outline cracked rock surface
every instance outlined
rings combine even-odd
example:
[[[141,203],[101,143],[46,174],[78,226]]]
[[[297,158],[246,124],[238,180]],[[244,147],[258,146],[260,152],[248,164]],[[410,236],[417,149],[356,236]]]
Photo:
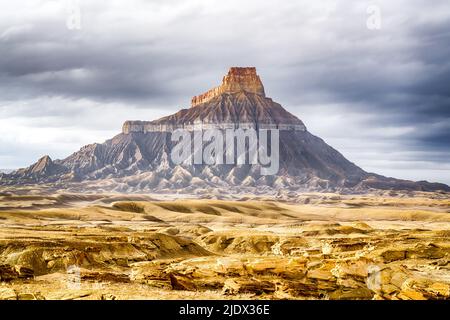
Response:
[[[175,200],[159,195],[138,195],[102,194],[90,195],[48,194],[22,189],[13,194],[0,196],[0,299],[181,299],[402,299],[450,299],[450,201],[447,195],[430,193],[395,195],[373,195],[299,194],[291,201],[278,201],[266,198],[219,200]]]

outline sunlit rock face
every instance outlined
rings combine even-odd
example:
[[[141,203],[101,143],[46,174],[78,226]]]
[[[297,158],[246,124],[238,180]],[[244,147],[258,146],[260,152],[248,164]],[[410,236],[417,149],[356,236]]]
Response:
[[[227,75],[223,77],[223,80],[221,85],[193,98],[191,104],[193,107],[206,102],[224,93],[233,94],[233,93],[244,92],[256,94],[265,97],[264,87],[259,77],[256,72],[256,68],[252,67],[231,67]]]

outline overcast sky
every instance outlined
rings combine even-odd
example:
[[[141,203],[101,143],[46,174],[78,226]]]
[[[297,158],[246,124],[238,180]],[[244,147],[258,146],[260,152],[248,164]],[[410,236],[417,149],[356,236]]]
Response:
[[[265,86],[266,94],[304,121],[309,131],[319,136],[365,170],[399,178],[450,183],[450,3],[446,0],[426,1],[327,1],[195,0],[191,1],[165,0],[103,1],[79,0],[80,25],[77,21],[76,1],[56,0],[0,0],[0,169],[26,167],[47,153],[54,159],[66,157],[86,144],[103,141],[120,132],[122,123],[128,119],[152,120],[189,106],[191,97],[217,85],[230,66],[255,66]]]

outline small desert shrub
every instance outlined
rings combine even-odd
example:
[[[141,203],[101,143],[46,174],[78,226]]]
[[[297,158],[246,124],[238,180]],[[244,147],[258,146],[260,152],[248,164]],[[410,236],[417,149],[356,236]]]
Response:
[[[114,203],[112,207],[118,210],[131,212],[138,213],[144,213],[145,211],[144,207],[141,205],[137,203],[133,202],[117,202],[119,203]]]

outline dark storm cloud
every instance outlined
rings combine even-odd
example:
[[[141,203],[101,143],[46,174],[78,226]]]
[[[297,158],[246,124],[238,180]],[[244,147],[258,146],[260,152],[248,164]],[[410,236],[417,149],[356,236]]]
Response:
[[[45,36],[48,32],[49,27],[30,31],[34,34],[29,36],[30,40],[21,42],[4,40],[0,42],[2,47],[2,54],[0,58],[0,79],[3,88],[2,96],[14,100],[17,96],[26,98],[47,95],[58,95],[72,97],[90,97],[96,99],[112,99],[127,100],[153,98],[166,94],[164,74],[158,72],[158,66],[166,65],[170,59],[177,59],[176,54],[169,53],[165,54],[138,52],[133,46],[129,47],[98,43],[93,39],[78,39],[72,36],[68,30],[61,28],[60,35],[57,39],[46,39]]]
[[[450,12],[448,1],[434,1],[431,7],[427,1],[323,1],[315,3],[308,1],[164,1],[97,2],[80,0],[82,30],[67,30],[66,25],[67,12],[63,1],[55,0],[42,1],[28,0],[22,5],[2,1],[0,19],[0,119],[4,132],[12,125],[22,128],[21,133],[41,128],[42,142],[49,133],[45,128],[70,126],[74,131],[89,128],[104,131],[94,139],[104,139],[108,130],[119,128],[122,121],[128,118],[153,118],[188,106],[190,98],[218,84],[229,66],[253,65],[257,67],[269,95],[304,120],[309,129],[329,141],[353,161],[364,167],[365,163],[377,169],[374,158],[377,153],[380,161],[409,161],[411,170],[420,161],[432,162],[437,166],[449,164],[450,118]],[[369,30],[366,26],[368,5],[377,5],[381,13],[381,30]],[[26,150],[26,136],[3,135],[0,142],[9,143],[13,140]],[[35,152],[27,158],[22,151],[16,153],[20,165],[31,162]],[[89,141],[87,137],[69,144],[62,144],[66,153],[77,144]],[[14,151],[0,146],[0,153],[14,159]],[[450,173],[448,177],[440,179],[450,184]]]

